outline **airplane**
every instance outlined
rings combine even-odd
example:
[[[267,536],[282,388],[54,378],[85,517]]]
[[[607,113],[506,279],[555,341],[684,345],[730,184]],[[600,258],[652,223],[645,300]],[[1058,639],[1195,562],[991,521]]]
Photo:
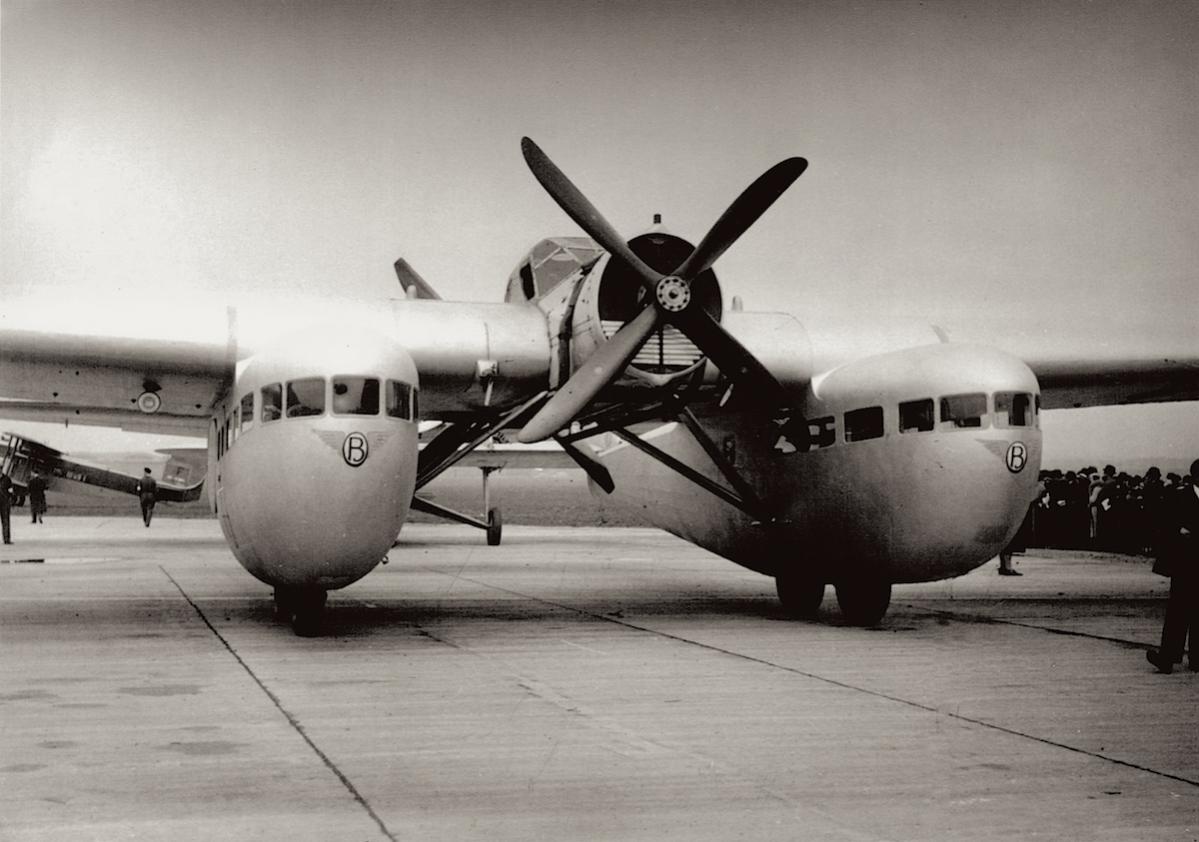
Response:
[[[69,456],[63,452],[35,440],[9,432],[0,432],[0,471],[8,475],[13,482],[16,506],[23,505],[27,492],[29,477],[35,470],[47,479],[47,490],[71,494],[76,485],[119,492],[136,496],[141,474],[116,470],[112,464],[118,457],[112,453],[101,459]],[[203,479],[187,484],[192,470],[186,449],[164,451],[167,460],[154,459],[158,485],[157,498],[160,502],[186,503],[198,500],[202,493]],[[141,458],[136,461],[143,467],[148,460]]]
[[[1022,353],[954,341],[938,327],[880,320],[838,328],[781,313],[726,309],[713,264],[805,171],[807,160],[791,157],[770,168],[735,199],[696,246],[657,225],[627,241],[536,143],[524,137],[521,150],[532,175],[587,236],[550,237],[537,242],[508,278],[503,304],[445,301],[402,259],[394,266],[405,295],[385,300],[227,302],[123,301],[120,314],[80,296],[54,302],[5,301],[0,323],[0,415],[207,436],[209,501],[234,556],[253,576],[272,587],[276,610],[301,635],[320,634],[327,593],[361,579],[385,558],[413,508],[454,516],[417,496],[417,490],[499,433],[526,443],[551,440],[587,473],[594,492],[636,509],[657,526],[749,569],[771,576],[787,614],[812,618],[831,583],[845,624],[873,625],[885,616],[894,584],[958,577],[994,557],[1016,532],[1036,491],[1042,448],[1041,411],[1048,408],[1199,399],[1199,352],[1192,334],[1172,344],[1164,334],[1130,349],[1031,346]],[[418,421],[442,422],[436,437],[419,448]],[[463,516],[481,529],[495,523]]]

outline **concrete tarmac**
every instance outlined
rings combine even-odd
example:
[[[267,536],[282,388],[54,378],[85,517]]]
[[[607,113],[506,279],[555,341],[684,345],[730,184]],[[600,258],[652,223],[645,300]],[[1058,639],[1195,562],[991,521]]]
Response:
[[[134,518],[50,518],[39,527],[16,521],[16,545],[2,547],[0,569],[0,840],[18,840],[735,839],[928,840],[1031,839],[1192,840],[1199,836],[1199,775],[1194,672],[1155,675],[1142,653],[1157,641],[1167,585],[1142,560],[1050,552],[1017,558],[1024,578],[997,577],[994,562],[957,581],[896,588],[891,611],[877,630],[842,627],[831,592],[818,622],[789,622],[777,607],[772,582],[653,529],[507,527],[502,547],[487,548],[480,532],[452,526],[408,524],[389,564],[330,598],[326,637],[304,640],[273,619],[269,590],[236,565],[214,521],[157,519],[148,531]]]

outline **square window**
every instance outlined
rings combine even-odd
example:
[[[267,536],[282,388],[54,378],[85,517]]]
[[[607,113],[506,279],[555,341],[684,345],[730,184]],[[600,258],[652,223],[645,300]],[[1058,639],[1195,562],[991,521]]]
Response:
[[[404,420],[415,420],[415,390],[408,384],[394,380],[387,380],[387,389],[386,411],[388,416]]]
[[[884,431],[883,417],[883,409],[877,406],[854,410],[845,413],[845,441],[850,442],[866,440],[881,437]]]
[[[286,418],[317,416],[323,415],[325,407],[325,382],[323,378],[304,378],[287,382],[286,396]]]
[[[374,378],[339,376],[333,378],[333,392],[332,403],[334,415],[378,415],[380,402],[379,380]]]
[[[967,428],[982,428],[983,420],[987,413],[987,399],[985,394],[978,393],[942,397],[941,402],[941,424],[944,429]]]
[[[901,433],[929,431],[934,430],[934,403],[932,398],[900,403],[899,408],[899,427]]]
[[[995,394],[995,423],[997,427],[1028,427],[1033,425],[1032,408],[1032,397],[1029,393],[1013,392],[1001,392]]]

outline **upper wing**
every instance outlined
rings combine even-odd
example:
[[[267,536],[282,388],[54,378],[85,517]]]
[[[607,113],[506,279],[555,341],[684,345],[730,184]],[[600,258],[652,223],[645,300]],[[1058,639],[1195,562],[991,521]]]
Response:
[[[130,431],[205,435],[209,413],[218,395],[231,384],[237,359],[231,311],[224,308],[180,308],[173,312],[126,305],[86,309],[49,300],[30,300],[9,304],[0,314],[0,415],[10,418],[121,427]],[[158,396],[139,405],[138,397],[148,392]]]

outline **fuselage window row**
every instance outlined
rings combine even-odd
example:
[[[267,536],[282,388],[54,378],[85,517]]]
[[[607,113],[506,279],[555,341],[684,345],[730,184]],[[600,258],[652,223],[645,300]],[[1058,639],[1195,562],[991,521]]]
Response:
[[[237,440],[255,426],[256,417],[263,424],[285,418],[316,417],[326,414],[326,382],[324,378],[303,378],[264,386],[258,391],[260,418],[255,413],[255,392],[247,392],[220,425],[214,420],[217,460],[221,459]],[[379,416],[381,405],[387,417],[412,422],[417,420],[417,390],[409,384],[395,380],[385,380],[381,391],[379,379],[359,376],[339,376],[332,379],[331,414],[337,416]]]
[[[939,430],[978,429],[990,426],[1000,429],[1036,427],[1040,409],[1040,396],[1022,392],[998,392],[993,397],[993,411],[989,411],[988,395],[981,393],[970,393],[944,396],[937,401],[930,397],[898,404],[898,431],[903,434]],[[882,406],[872,406],[847,411],[843,415],[843,440],[848,443],[880,438],[887,432]],[[832,446],[837,440],[835,415],[809,420],[809,450]]]

